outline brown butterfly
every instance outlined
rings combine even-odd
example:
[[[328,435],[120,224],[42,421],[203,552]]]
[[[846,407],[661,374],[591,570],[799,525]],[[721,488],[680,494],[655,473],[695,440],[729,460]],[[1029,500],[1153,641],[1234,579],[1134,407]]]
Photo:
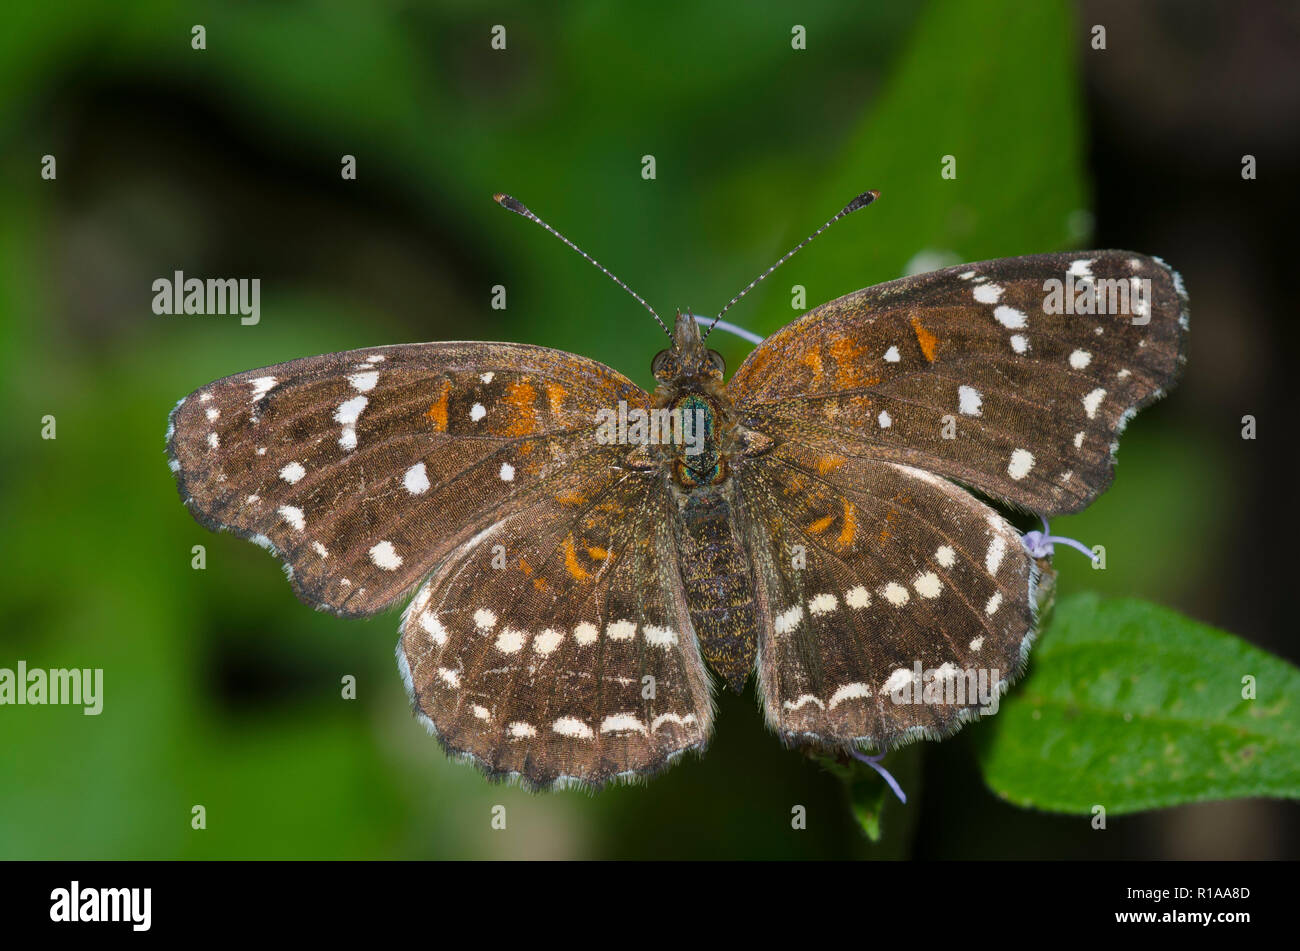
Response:
[[[1185,360],[1187,303],[1179,276],[1157,259],[1122,250],[1027,256],[952,267],[865,289],[816,308],[759,344],[729,381],[692,314],[678,314],[670,348],[655,357],[652,394],[593,360],[533,345],[463,342],[395,345],[307,358],[223,378],[186,396],[171,413],[167,450],[183,499],[200,523],[254,540],[283,560],[296,594],[309,605],[352,618],[376,614],[416,592],[403,617],[397,657],[417,714],[450,753],[533,787],[594,784],[651,773],[709,740],[713,718],[711,669],[739,692],[754,669],[767,721],[785,743],[841,752],[948,734],[982,707],[972,694],[916,703],[920,674],[940,685],[986,670],[999,692],[1021,670],[1035,629],[1039,564],[1008,521],[964,487],[1044,515],[1080,511],[1110,484],[1117,436],[1134,413],[1169,389]],[[513,198],[498,202],[552,230]],[[866,192],[831,221],[871,203]]]

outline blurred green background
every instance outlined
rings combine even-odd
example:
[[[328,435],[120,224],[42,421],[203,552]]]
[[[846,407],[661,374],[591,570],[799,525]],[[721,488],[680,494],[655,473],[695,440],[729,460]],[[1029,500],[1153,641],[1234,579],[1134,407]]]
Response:
[[[9,7],[0,40],[0,399],[7,422],[0,495],[0,666],[103,667],[106,699],[99,718],[72,707],[0,707],[0,858],[1271,857],[1300,854],[1294,804],[1220,802],[1113,820],[1104,834],[1080,819],[1020,811],[987,792],[973,763],[976,723],[953,740],[903,755],[911,805],[887,812],[885,841],[871,847],[853,825],[841,783],[766,733],[753,695],[723,695],[713,746],[644,786],[533,796],[448,761],[411,715],[392,657],[398,614],[347,622],[305,609],[266,553],[196,525],[180,503],[162,451],[166,414],[179,398],[216,377],[301,356],[371,345],[439,339],[520,340],[586,353],[646,384],[661,332],[621,291],[553,239],[492,204],[494,191],[513,193],[667,313],[679,306],[708,314],[855,194],[876,187],[885,197],[805,250],[728,316],[765,335],[792,319],[791,286],[804,285],[810,307],[866,285],[948,263],[1076,247],[1119,246],[1164,256],[1186,276],[1195,325],[1189,373],[1170,399],[1139,417],[1124,436],[1116,485],[1087,512],[1052,525],[1109,551],[1104,573],[1064,551],[1058,590],[1143,596],[1224,628],[1295,661],[1286,533],[1275,501],[1291,491],[1284,434],[1294,400],[1284,359],[1297,352],[1284,279],[1293,268],[1297,137],[1297,47],[1294,9],[1171,4],[956,2],[868,5],[818,2],[501,5],[458,3],[137,3],[55,3]],[[260,277],[262,321],[153,315],[151,282],[180,269],[192,277]],[[1259,154],[1260,180],[1241,181],[1244,153]],[[1259,417],[1260,440],[1240,439],[1240,416]],[[720,346],[733,368],[748,346],[729,337]],[[357,181],[340,178],[341,156],[357,156]],[[791,806],[807,807],[807,831],[791,830]],[[191,569],[191,546],[207,546],[207,569]],[[1091,49],[1092,25],[1107,26],[1107,49]],[[57,440],[39,438],[44,415],[57,417]],[[507,287],[508,308],[489,307],[494,284]],[[357,677],[358,699],[341,699],[343,676]],[[489,825],[494,804],[508,809],[504,832]],[[57,179],[41,179],[42,156],[56,156]],[[940,178],[942,156],[956,157],[957,179]],[[191,829],[193,805],[206,807],[207,829]],[[191,48],[193,25],[206,27],[206,50]],[[496,24],[506,27],[506,50],[489,46]],[[791,48],[794,26],[806,28],[806,49]]]

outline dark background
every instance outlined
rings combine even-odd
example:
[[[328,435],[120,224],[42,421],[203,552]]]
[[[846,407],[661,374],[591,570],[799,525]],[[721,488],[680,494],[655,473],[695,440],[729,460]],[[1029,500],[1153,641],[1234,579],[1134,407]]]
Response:
[[[1294,376],[1294,283],[1300,136],[1300,22],[1295,4],[988,2],[863,7],[846,4],[517,5],[289,3],[54,5],[8,10],[0,42],[0,399],[9,424],[0,480],[5,575],[0,595],[0,665],[104,667],[106,710],[97,719],[65,707],[0,707],[0,858],[332,857],[1293,857],[1300,853],[1295,804],[1260,801],[1210,803],[1114,819],[1099,833],[1084,818],[1030,813],[998,801],[982,784],[972,752],[985,723],[923,750],[907,771],[911,806],[886,813],[886,841],[870,847],[853,826],[840,783],[766,734],[753,696],[722,696],[714,745],[649,784],[602,793],[531,796],[447,761],[411,716],[391,658],[398,614],[350,623],[299,605],[271,560],[245,542],[204,532],[180,505],[162,453],[165,416],[177,399],[215,377],[296,357],[375,344],[455,338],[521,340],[589,354],[645,383],[661,333],[634,302],[556,241],[490,202],[493,191],[510,191],[620,275],[663,313],[681,305],[708,314],[857,192],[878,187],[885,197],[820,239],[728,315],[764,335],[791,319],[790,286],[807,286],[808,306],[924,266],[1075,247],[1122,247],[1160,255],[1184,274],[1192,302],[1191,358],[1183,383],[1124,433],[1116,484],[1091,509],[1052,527],[1109,549],[1105,573],[1066,552],[1057,558],[1061,593],[1090,590],[1157,601],[1297,661],[1292,605]],[[181,268],[191,277],[260,277],[262,323],[244,328],[235,317],[157,317],[150,309],[152,282]],[[790,830],[791,804],[808,807],[808,831]],[[339,178],[341,155],[357,155],[358,181]],[[358,700],[340,700],[339,679],[357,676]],[[491,285],[508,287],[507,310],[489,308]],[[730,338],[721,347],[734,368],[748,347]],[[507,26],[507,50],[489,49],[492,25]],[[58,440],[39,439],[43,415],[57,416]],[[207,50],[190,48],[192,24],[207,26]],[[207,547],[207,570],[191,570],[191,545]],[[507,831],[488,826],[496,803],[507,805]],[[1258,180],[1241,179],[1242,155],[1257,157]],[[190,829],[192,805],[206,806],[208,829]],[[790,49],[794,23],[807,27],[808,49]],[[944,154],[958,159],[957,180],[939,178]],[[1259,439],[1240,438],[1244,414],[1258,419]],[[39,178],[44,154],[58,160],[56,181]],[[1089,47],[1093,24],[1106,26],[1107,49]],[[641,179],[642,155],[656,156],[657,179]]]

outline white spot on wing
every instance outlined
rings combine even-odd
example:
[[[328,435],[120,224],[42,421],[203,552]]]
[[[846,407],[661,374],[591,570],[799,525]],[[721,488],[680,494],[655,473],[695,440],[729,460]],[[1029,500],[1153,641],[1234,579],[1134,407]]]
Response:
[[[250,401],[255,403],[267,394],[278,382],[276,378],[272,376],[264,376],[249,381],[253,389],[250,395]]]
[[[897,346],[890,346],[884,355],[884,359],[886,362],[895,363],[899,362],[901,358]]]
[[[829,708],[833,709],[839,704],[851,699],[868,698],[873,694],[870,688],[866,683],[851,683],[838,688],[831,697],[829,704]]]
[[[385,570],[392,571],[401,566],[403,560],[390,541],[382,540],[369,549],[369,557],[375,565]]]
[[[687,714],[684,716],[674,713],[665,713],[655,717],[651,724],[651,732],[657,731],[664,723],[671,722],[683,727],[687,726],[694,723],[696,719],[693,714]]]
[[[503,628],[496,639],[495,646],[498,651],[508,654],[518,653],[524,647],[527,637],[525,633],[509,628]]]
[[[562,632],[552,629],[545,629],[534,639],[532,645],[535,652],[544,656],[554,652],[565,638]]]
[[[870,605],[870,594],[867,588],[859,585],[846,592],[845,597],[846,604],[850,607],[856,609],[861,609]]]
[[[480,403],[474,403],[470,411],[470,416],[471,420],[476,422],[480,420],[486,415],[487,411],[485,407]]]
[[[378,371],[367,371],[365,372],[360,372],[349,375],[348,379],[353,388],[360,392],[367,392],[373,389],[377,383],[379,375]]]
[[[982,396],[975,388],[967,385],[962,385],[958,387],[959,409],[960,413],[970,416],[981,416]]]
[[[913,582],[913,587],[921,597],[930,599],[937,598],[942,590],[942,584],[936,574],[932,572],[927,572],[917,576]]]
[[[1015,480],[1023,479],[1033,467],[1035,459],[1032,453],[1024,449],[1017,449],[1012,452],[1007,469],[1008,475]]]
[[[440,646],[446,643],[448,639],[448,635],[436,613],[425,611],[419,617],[420,626],[428,635],[433,643]]]
[[[306,474],[305,468],[296,460],[285,465],[280,471],[280,478],[290,484],[294,484],[301,480]]]
[[[611,622],[606,629],[606,635],[612,640],[619,641],[631,639],[635,635],[637,624],[631,620],[624,619]]]
[[[368,404],[368,397],[358,395],[340,404],[334,415],[334,420],[342,426],[339,445],[346,450],[350,450],[356,447],[357,441],[355,427],[361,413]]]
[[[815,616],[825,614],[834,610],[838,604],[838,600],[833,594],[827,593],[823,593],[815,596],[809,600],[808,605],[809,614]]]
[[[939,565],[945,568],[951,568],[955,563],[955,552],[952,547],[945,545],[938,548],[935,553],[935,558]]]
[[[906,588],[896,582],[890,582],[883,590],[883,596],[892,604],[897,607],[907,604],[910,599],[910,595]]]
[[[588,725],[573,717],[561,717],[553,722],[552,729],[555,733],[572,738],[590,739],[594,738],[594,733]]]
[[[998,305],[994,311],[994,318],[1001,324],[1009,329],[1021,329],[1027,325],[1027,317],[1023,312],[1005,305]]]
[[[642,630],[643,636],[647,643],[657,647],[665,648],[676,645],[678,641],[677,631],[667,627],[646,624]]]
[[[899,668],[894,671],[885,682],[882,687],[882,692],[887,693],[892,693],[909,685],[914,681],[915,676],[912,670],[905,668]]]
[[[793,701],[787,700],[783,702],[783,708],[788,711],[795,711],[808,704],[813,704],[821,709],[825,709],[825,705],[819,698],[812,694],[804,694]]]
[[[648,731],[644,723],[631,713],[622,713],[608,716],[601,722],[600,733],[637,732],[646,735]]]
[[[796,604],[774,618],[774,629],[777,634],[785,634],[794,630],[800,622],[803,616],[803,606]]]
[[[975,286],[973,290],[973,295],[976,301],[985,304],[996,304],[1000,298],[1003,292],[1003,288],[996,284],[988,283]]]
[[[995,534],[990,541],[986,554],[985,563],[987,572],[991,575],[996,574],[1005,555],[1006,545],[1005,538],[999,534]]]
[[[410,495],[418,495],[428,490],[430,486],[425,463],[421,462],[407,469],[403,477],[403,484]]]
[[[512,481],[515,474],[515,468],[508,462],[503,462],[499,471],[499,476],[502,481]]]
[[[305,519],[303,511],[298,507],[286,505],[279,508],[278,511],[282,518],[293,527],[296,531],[303,531],[305,527]]]
[[[1072,368],[1076,370],[1083,370],[1090,364],[1092,357],[1090,352],[1080,349],[1076,349],[1069,355],[1069,363]]]
[[[1095,418],[1098,409],[1102,401],[1106,395],[1106,389],[1098,388],[1092,391],[1085,396],[1082,401],[1086,412],[1089,419]]]

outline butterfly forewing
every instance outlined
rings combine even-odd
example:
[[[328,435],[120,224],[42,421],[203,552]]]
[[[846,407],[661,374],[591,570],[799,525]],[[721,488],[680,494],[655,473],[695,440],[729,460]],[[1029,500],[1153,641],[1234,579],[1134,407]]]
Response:
[[[778,439],[795,438],[821,449],[899,462],[950,477],[1032,510],[1048,514],[1081,510],[1111,482],[1115,439],[1134,412],[1160,396],[1172,384],[1183,362],[1187,323],[1186,302],[1178,276],[1156,259],[1124,251],[1094,251],[1022,257],[953,267],[865,289],[817,308],[760,344],[728,385],[751,426]],[[1106,314],[1076,312],[1086,308],[1109,310]]]
[[[992,509],[952,483],[911,467],[820,452],[797,442],[786,442],[738,476],[760,607],[758,675],[768,722],[790,743],[844,745],[857,742],[883,748],[908,737],[945,734],[970,715],[1020,670],[1034,624],[1036,566],[1021,545],[1017,531]],[[925,702],[912,688],[961,677],[974,688],[947,702]]]
[[[659,474],[614,468],[614,453],[607,449],[576,463],[559,491],[560,504],[543,501],[494,523],[443,563],[417,595],[405,618],[399,651],[416,708],[451,752],[472,758],[491,775],[517,777],[535,788],[578,781],[594,785],[663,767],[681,752],[702,747],[710,732],[712,711],[709,680],[695,643],[677,566],[667,491]]]
[[[297,594],[307,603],[346,615],[368,615],[387,607],[427,575],[444,556],[491,521],[502,518],[538,497],[593,445],[594,405],[644,405],[646,394],[617,373],[593,361],[546,348],[510,344],[450,343],[384,347],[303,359],[221,379],[184,398],[173,411],[167,449],[185,502],[202,523],[253,538],[285,561]]]

